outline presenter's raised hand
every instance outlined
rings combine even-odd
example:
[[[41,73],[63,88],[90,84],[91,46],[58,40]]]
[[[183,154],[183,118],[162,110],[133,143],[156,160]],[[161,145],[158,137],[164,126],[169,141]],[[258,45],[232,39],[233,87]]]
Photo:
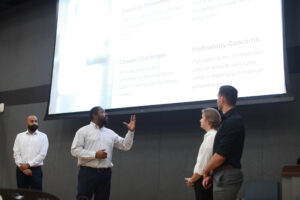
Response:
[[[136,120],[136,116],[135,115],[131,115],[131,118],[129,123],[123,122],[123,124],[127,126],[128,130],[133,131],[135,130]]]

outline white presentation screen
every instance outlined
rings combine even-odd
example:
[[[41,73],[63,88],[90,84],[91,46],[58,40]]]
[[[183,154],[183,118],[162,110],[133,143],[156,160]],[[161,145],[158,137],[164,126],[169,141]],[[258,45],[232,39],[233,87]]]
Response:
[[[281,0],[60,0],[58,4],[58,11],[57,30],[50,99],[48,115],[87,111],[94,106],[99,105],[106,109],[114,109],[179,103],[211,100],[216,99],[219,86],[226,84],[234,85],[239,90],[239,97],[246,97],[285,94],[286,90],[284,62],[284,52],[282,4]]]

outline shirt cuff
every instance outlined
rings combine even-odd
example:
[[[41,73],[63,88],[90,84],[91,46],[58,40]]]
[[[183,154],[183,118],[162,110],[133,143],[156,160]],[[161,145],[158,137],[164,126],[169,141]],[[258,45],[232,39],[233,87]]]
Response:
[[[90,154],[91,152],[90,157],[92,158],[96,158],[96,155],[97,151],[91,151]]]
[[[203,176],[203,170],[202,172],[198,170],[194,170],[194,175],[195,173],[202,176]]]
[[[198,174],[202,176],[203,176],[203,171],[205,170],[201,169],[197,164],[194,168],[194,171],[193,172]]]
[[[29,161],[28,163],[30,166],[31,167],[34,165],[33,162]]]
[[[128,133],[133,134],[136,132],[134,131],[132,131],[128,130]]]

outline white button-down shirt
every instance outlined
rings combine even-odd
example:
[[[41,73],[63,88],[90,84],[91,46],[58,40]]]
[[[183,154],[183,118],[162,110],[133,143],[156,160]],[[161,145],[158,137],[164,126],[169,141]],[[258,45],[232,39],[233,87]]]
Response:
[[[196,173],[200,175],[204,175],[203,174],[204,169],[209,162],[213,154],[213,148],[215,136],[217,132],[216,130],[212,129],[211,129],[204,135],[204,139],[201,145],[198,153],[197,162],[194,168],[194,173]]]
[[[32,134],[31,134],[27,131],[18,134],[16,137],[13,149],[14,153],[14,159],[17,166],[20,166],[21,163],[28,163],[31,167],[36,166],[42,166],[47,153],[48,147],[49,146],[48,139],[46,134],[37,130]]]
[[[83,127],[78,130],[73,141],[71,149],[71,154],[78,158],[78,165],[90,167],[95,168],[108,168],[113,167],[112,158],[113,148],[115,147],[121,150],[126,151],[131,149],[133,142],[134,132],[128,131],[124,139],[121,137],[112,130],[105,127],[99,128],[99,126],[92,122],[90,124]],[[107,158],[101,159],[95,158],[96,152],[104,149],[107,154]]]

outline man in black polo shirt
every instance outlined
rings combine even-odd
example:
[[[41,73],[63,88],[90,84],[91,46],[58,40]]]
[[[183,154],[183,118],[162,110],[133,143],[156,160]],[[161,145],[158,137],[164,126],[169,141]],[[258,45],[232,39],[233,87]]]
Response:
[[[214,200],[235,200],[243,180],[243,175],[241,169],[241,158],[244,144],[245,130],[242,118],[238,113],[236,109],[237,91],[234,87],[226,85],[220,87],[217,100],[218,108],[222,113],[222,122],[216,135],[215,138],[213,150],[213,156],[205,168],[204,173],[203,186],[207,188],[211,186],[211,177],[213,174],[213,196]]]

